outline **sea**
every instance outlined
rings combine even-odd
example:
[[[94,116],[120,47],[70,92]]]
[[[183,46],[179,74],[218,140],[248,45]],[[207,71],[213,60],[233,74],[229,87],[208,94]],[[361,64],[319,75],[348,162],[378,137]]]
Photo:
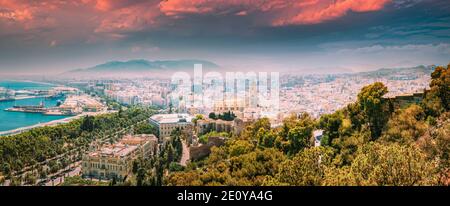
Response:
[[[42,101],[46,107],[53,107],[57,105],[58,100],[63,100],[63,98],[30,98],[28,99],[24,99],[9,101],[0,101],[0,132],[5,131],[11,130],[23,127],[31,126],[36,124],[49,122],[55,120],[66,118],[68,116],[49,116],[37,113],[10,112],[4,110],[11,107],[15,105],[39,105]],[[17,90],[47,90],[51,89],[54,85],[44,83],[13,81],[0,81],[0,86],[8,89]]]

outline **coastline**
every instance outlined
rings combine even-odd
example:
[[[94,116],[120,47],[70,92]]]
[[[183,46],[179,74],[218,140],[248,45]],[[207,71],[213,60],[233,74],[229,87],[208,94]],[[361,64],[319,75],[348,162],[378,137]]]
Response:
[[[65,118],[51,121],[43,123],[40,123],[28,126],[18,128],[11,130],[4,131],[0,131],[0,137],[5,136],[20,134],[20,133],[28,131],[35,128],[49,126],[55,126],[60,124],[64,124],[76,119],[78,119],[85,116],[94,116],[103,114],[107,114],[116,112],[118,111],[102,111],[100,112],[87,112],[74,116],[69,116]]]
[[[53,86],[58,86],[58,85],[50,83],[44,82],[35,81],[31,80],[19,80],[9,79],[6,81],[19,82],[23,82],[32,83],[44,85]]]

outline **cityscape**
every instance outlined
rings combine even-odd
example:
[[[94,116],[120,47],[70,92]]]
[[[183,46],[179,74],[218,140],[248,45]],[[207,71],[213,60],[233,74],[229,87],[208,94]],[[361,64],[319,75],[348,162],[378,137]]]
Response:
[[[416,1],[385,0],[381,1],[348,0],[262,1],[195,1],[173,0],[164,1],[92,0],[65,2],[44,0],[40,1],[0,1],[0,186],[297,186],[450,186],[450,4],[444,0]]]

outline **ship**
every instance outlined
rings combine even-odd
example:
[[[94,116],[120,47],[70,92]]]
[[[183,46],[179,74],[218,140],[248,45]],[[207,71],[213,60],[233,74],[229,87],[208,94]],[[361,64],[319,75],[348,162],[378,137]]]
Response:
[[[11,108],[5,109],[5,111],[16,112],[36,113],[43,113],[47,112],[47,107],[46,109],[43,101],[40,101],[42,102],[38,105],[30,105],[18,106],[16,105]]]
[[[0,98],[0,102],[14,101],[16,99],[12,98]]]

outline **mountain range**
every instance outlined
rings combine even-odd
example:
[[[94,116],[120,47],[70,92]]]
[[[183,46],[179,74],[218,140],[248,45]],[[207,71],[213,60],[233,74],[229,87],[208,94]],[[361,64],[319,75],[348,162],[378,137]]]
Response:
[[[92,75],[105,77],[106,76],[110,77],[120,75],[120,76],[127,75],[149,74],[156,75],[161,75],[169,72],[172,73],[178,71],[193,71],[195,64],[202,64],[203,70],[214,70],[220,68],[220,66],[210,61],[190,59],[184,60],[160,60],[152,61],[141,59],[135,59],[137,60],[121,61],[112,61],[102,64],[87,68],[71,70],[60,75],[63,76],[69,75],[72,76],[92,76]]]

